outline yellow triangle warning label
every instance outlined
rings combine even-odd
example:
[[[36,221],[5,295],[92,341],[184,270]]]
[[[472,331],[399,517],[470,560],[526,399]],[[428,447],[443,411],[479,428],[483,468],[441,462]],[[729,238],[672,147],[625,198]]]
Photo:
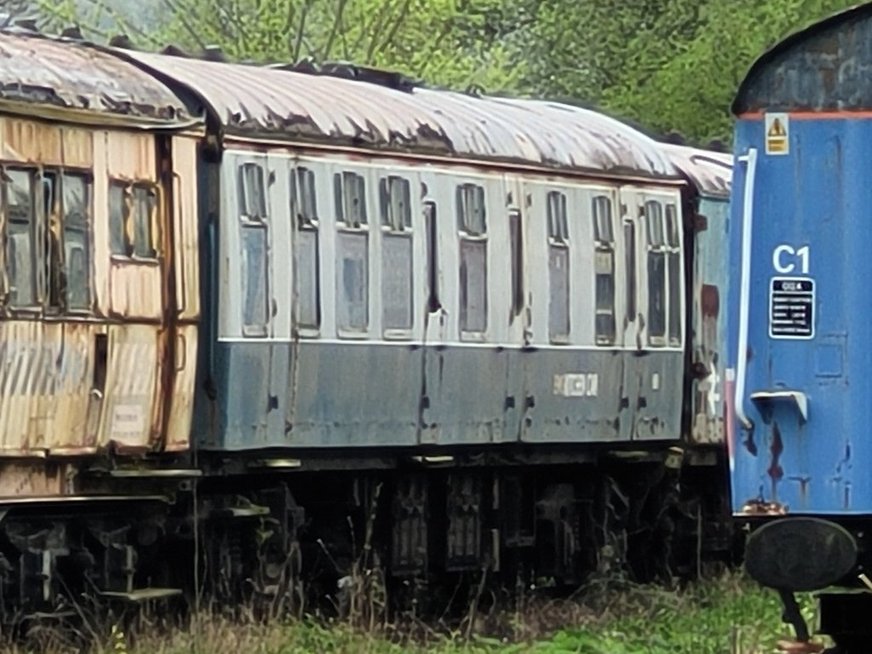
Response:
[[[789,115],[785,113],[767,113],[765,116],[765,150],[768,155],[784,155],[789,154],[789,132],[790,126],[789,119]]]
[[[786,136],[786,131],[781,122],[781,120],[776,118],[772,121],[772,125],[770,127],[768,131],[768,136],[773,137]]]

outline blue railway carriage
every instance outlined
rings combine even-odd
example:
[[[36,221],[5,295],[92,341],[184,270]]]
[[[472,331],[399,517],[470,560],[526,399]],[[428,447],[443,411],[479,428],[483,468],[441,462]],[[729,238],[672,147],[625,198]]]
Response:
[[[818,589],[836,583],[862,591],[845,590],[821,594],[822,630],[834,634],[844,652],[868,651],[870,602],[869,581],[860,573],[870,564],[867,539],[872,504],[872,479],[863,466],[872,456],[868,427],[871,419],[867,370],[872,342],[868,325],[870,258],[864,251],[871,191],[864,172],[872,166],[872,92],[867,73],[872,65],[872,5],[867,4],[836,15],[792,36],[761,57],[751,68],[735,99],[737,174],[733,197],[734,244],[736,285],[731,288],[733,411],[735,418],[730,438],[734,513],[756,528],[747,545],[747,569],[759,581],[782,591],[790,618],[803,640],[808,634],[789,591]]]
[[[305,537],[291,524],[286,539],[330,543],[338,559],[350,557],[354,542],[342,542],[348,511],[369,517],[368,498],[383,492],[388,498],[386,557],[391,575],[415,578],[430,571],[525,570],[570,583],[601,563],[596,524],[613,521],[633,536],[610,549],[662,573],[673,563],[671,537],[660,540],[692,512],[692,528],[679,534],[697,545],[699,520],[717,524],[725,508],[714,500],[703,510],[697,496],[684,504],[679,479],[684,445],[694,446],[695,491],[711,485],[723,433],[723,407],[718,396],[718,301],[693,299],[693,306],[714,312],[693,325],[688,322],[693,231],[686,223],[699,209],[724,205],[729,166],[698,153],[671,151],[690,173],[711,184],[698,195],[665,148],[615,120],[588,110],[553,103],[480,97],[416,87],[396,76],[373,77],[360,68],[311,75],[289,67],[269,69],[129,51],[123,55],[193,96],[203,108],[209,132],[199,160],[204,322],[193,436],[203,465],[222,466],[231,453],[246,483],[262,484],[262,470],[296,470],[282,481],[297,508],[313,507]],[[717,269],[711,249],[723,246],[726,221],[716,208],[705,236],[701,286],[724,288],[726,268]],[[687,437],[690,326],[706,334],[700,352],[696,434]]]
[[[556,103],[483,97],[421,88],[396,75],[343,66],[320,69],[250,66],[98,46],[17,31],[0,33],[0,47],[18,56],[0,65],[0,234],[0,612],[56,613],[67,593],[91,589],[116,600],[137,601],[199,590],[197,579],[219,598],[299,606],[304,579],[311,587],[349,575],[353,563],[384,568],[399,587],[420,590],[429,574],[479,573],[572,583],[595,569],[628,562],[642,579],[688,569],[700,548],[722,551],[728,544],[722,486],[725,356],[720,296],[727,294],[726,217],[731,158],[653,141],[636,130],[593,111]]]

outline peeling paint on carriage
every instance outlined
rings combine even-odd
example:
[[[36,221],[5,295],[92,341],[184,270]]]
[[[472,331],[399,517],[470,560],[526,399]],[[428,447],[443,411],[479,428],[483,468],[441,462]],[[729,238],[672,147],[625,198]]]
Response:
[[[0,106],[8,110],[10,104],[25,104],[34,112],[45,112],[53,108],[101,115],[103,120],[113,116],[141,122],[174,123],[189,122],[192,118],[184,104],[170,89],[147,73],[98,47],[67,39],[46,37],[14,29],[0,30]]]
[[[250,138],[273,138],[320,141],[401,152],[420,152],[481,160],[516,162],[529,165],[587,171],[600,174],[654,177],[662,180],[678,176],[656,142],[618,121],[588,110],[557,103],[472,96],[459,93],[418,88],[405,92],[370,83],[282,70],[120,50],[119,54],[166,78],[172,79],[198,95],[228,133]]]

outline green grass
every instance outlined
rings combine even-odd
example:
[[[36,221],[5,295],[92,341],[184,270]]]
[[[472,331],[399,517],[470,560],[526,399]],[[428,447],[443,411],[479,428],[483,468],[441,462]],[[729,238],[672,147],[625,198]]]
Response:
[[[204,615],[189,630],[164,633],[148,628],[141,637],[131,638],[116,628],[99,651],[116,654],[321,654],[333,653],[364,654],[489,654],[493,652],[547,654],[760,654],[772,652],[778,639],[790,635],[790,628],[780,622],[781,607],[775,592],[765,591],[737,575],[727,575],[714,580],[695,583],[677,592],[655,587],[589,585],[574,599],[549,600],[521,597],[514,609],[507,609],[479,617],[474,623],[481,634],[466,638],[467,629],[460,627],[455,632],[418,623],[403,626],[383,625],[363,631],[352,628],[348,623],[308,620],[260,624]],[[60,641],[29,650],[57,653],[74,651]],[[813,601],[808,595],[800,598],[807,620],[812,618]],[[18,647],[8,650],[20,653],[28,650]]]

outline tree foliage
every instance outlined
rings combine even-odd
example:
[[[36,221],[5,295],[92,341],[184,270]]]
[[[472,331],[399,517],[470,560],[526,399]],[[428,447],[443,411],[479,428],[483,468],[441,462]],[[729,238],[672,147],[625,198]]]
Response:
[[[728,138],[731,128],[730,101],[746,70],[755,58],[784,35],[854,2],[850,0],[628,0],[158,0],[158,9],[145,14],[140,0],[37,0],[49,24],[80,23],[98,38],[107,38],[110,32],[125,31],[138,45],[157,49],[171,43],[193,52],[218,45],[230,59],[283,63],[308,58],[318,61],[344,61],[401,71],[431,85],[464,89],[472,84],[493,92],[563,99],[597,107],[659,133],[678,131],[696,143]]]

